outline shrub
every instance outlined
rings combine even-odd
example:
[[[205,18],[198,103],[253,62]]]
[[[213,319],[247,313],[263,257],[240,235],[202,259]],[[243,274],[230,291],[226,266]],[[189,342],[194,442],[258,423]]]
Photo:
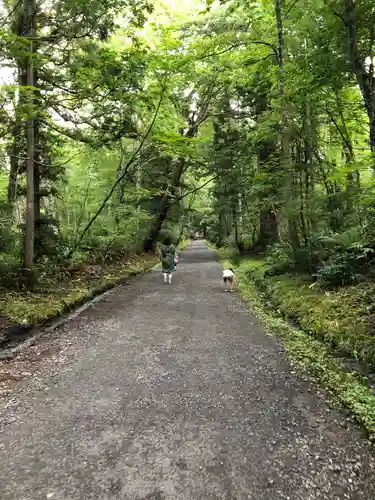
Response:
[[[285,245],[280,244],[276,244],[269,248],[266,257],[266,265],[268,269],[265,274],[271,276],[285,273],[291,270],[293,266],[293,256],[291,248]]]
[[[20,261],[16,259],[8,254],[0,253],[0,286],[7,288],[16,288],[20,285],[21,266]]]
[[[323,263],[317,271],[316,278],[323,284],[333,286],[342,286],[352,284],[360,280],[362,275],[359,272],[358,260],[355,255],[351,255],[347,253],[333,255],[327,262]]]
[[[223,240],[223,245],[225,248],[229,248],[236,247],[236,245],[235,236],[232,234],[228,236]]]
[[[242,234],[241,239],[241,244],[244,252],[251,250],[254,244],[254,240],[253,235],[249,233],[244,233],[246,234]]]

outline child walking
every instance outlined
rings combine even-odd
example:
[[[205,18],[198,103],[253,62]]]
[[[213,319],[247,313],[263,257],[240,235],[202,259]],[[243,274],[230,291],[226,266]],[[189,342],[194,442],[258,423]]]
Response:
[[[164,245],[161,249],[161,254],[162,270],[164,278],[164,283],[168,283],[171,284],[172,280],[172,274],[175,270],[175,260],[176,248],[172,243],[170,237],[166,237],[164,241]]]
[[[230,269],[224,269],[223,272],[223,284],[225,287],[225,291],[228,291],[228,284],[229,286],[229,291],[231,292],[235,291],[236,282],[233,269],[229,268]]]

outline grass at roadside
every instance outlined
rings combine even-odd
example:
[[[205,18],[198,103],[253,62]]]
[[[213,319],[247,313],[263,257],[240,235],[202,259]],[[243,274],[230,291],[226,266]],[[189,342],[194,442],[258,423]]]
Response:
[[[181,240],[177,247],[178,251],[183,251],[191,242],[191,240],[189,239],[185,239]]]
[[[132,276],[136,275],[153,267],[157,261],[157,256],[149,254],[144,254],[133,256],[124,261],[101,266],[97,265],[88,265],[65,279],[59,279],[48,276],[41,279],[36,292],[0,290],[0,318],[4,321],[0,322],[8,328],[15,325],[40,325],[48,319],[59,315],[75,305],[89,299],[98,292],[115,285]],[[1,328],[0,330],[0,341],[1,339]]]
[[[356,355],[351,350],[354,340],[345,340],[354,337],[355,330],[349,335],[356,320],[355,311],[348,310],[350,301],[354,300],[347,289],[341,292],[345,298],[327,295],[314,289],[311,285],[291,276],[265,277],[266,265],[264,261],[245,258],[240,259],[224,250],[219,250],[218,254],[223,264],[234,268],[239,284],[239,293],[248,304],[267,330],[281,339],[288,355],[309,373],[339,401],[349,409],[360,424],[366,429],[371,440],[375,440],[375,398],[368,384],[368,379],[354,371],[348,372],[340,361],[334,355],[337,346],[348,354]],[[368,338],[362,339],[363,325],[360,320],[357,324],[358,344],[362,346],[363,352],[373,347],[367,345]],[[292,320],[300,325],[299,329],[284,319]],[[333,337],[342,336],[343,340],[331,341]],[[362,313],[357,311],[359,318]]]
[[[368,282],[331,290],[320,289],[317,283],[312,282],[309,278],[294,274],[285,274],[274,276],[268,274],[269,267],[264,259],[244,258],[229,255],[241,281],[251,281],[262,295],[264,302],[270,305],[279,315],[311,336],[324,342],[334,356],[354,360],[363,373],[368,373],[375,370],[375,318],[372,312],[373,307],[372,302],[375,295],[375,283]],[[222,258],[228,258],[228,251],[220,250],[219,253]]]
[[[138,274],[155,266],[159,261],[158,255],[150,254],[132,255],[127,260],[102,266],[96,265],[84,265],[79,271],[64,279],[48,276],[41,277],[38,288],[35,292],[29,292],[25,290],[17,291],[11,291],[0,288],[0,342],[2,338],[2,331],[16,325],[32,326],[42,324],[50,318],[60,315],[70,308],[89,299],[98,292],[123,281],[127,278]],[[183,239],[178,246],[178,250],[181,251],[192,241],[188,239]]]

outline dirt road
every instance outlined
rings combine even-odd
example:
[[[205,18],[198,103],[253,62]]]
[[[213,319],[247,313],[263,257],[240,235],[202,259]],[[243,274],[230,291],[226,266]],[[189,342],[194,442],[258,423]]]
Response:
[[[347,425],[344,412],[331,409],[314,387],[294,371],[278,343],[266,335],[246,307],[235,294],[224,293],[221,286],[221,266],[202,242],[195,242],[183,253],[172,285],[164,285],[159,271],[155,271],[109,294],[106,298],[63,326],[50,340],[43,340],[51,352],[33,365],[39,369],[19,383],[11,394],[0,402],[0,499],[5,500],[108,500],[246,500],[374,499],[375,495],[374,461],[363,437],[354,426]]]

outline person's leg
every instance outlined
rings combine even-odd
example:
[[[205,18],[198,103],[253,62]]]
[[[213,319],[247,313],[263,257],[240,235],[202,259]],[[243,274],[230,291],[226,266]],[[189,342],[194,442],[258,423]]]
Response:
[[[235,283],[234,279],[232,277],[230,280],[230,291],[232,292],[234,291]]]
[[[163,274],[164,278],[164,283],[167,283],[168,277],[168,273],[164,272]]]
[[[172,272],[168,273],[168,283],[171,284],[172,280],[172,273],[170,273]]]

